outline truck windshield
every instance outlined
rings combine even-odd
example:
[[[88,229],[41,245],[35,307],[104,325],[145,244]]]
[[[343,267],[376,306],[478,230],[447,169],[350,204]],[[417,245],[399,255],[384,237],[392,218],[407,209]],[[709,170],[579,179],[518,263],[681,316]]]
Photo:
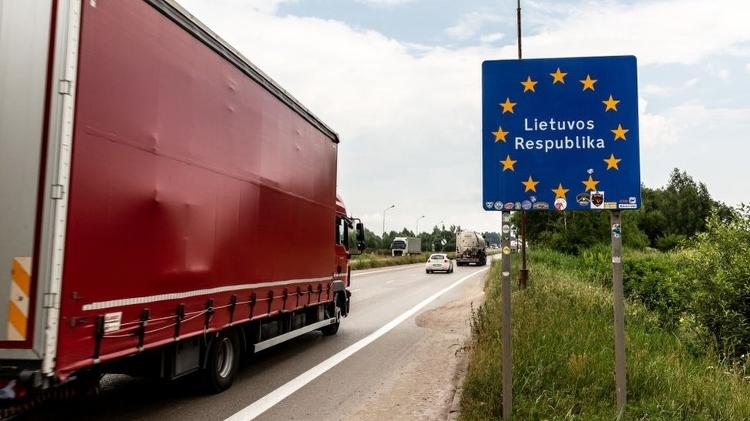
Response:
[[[404,241],[398,240],[393,242],[391,248],[397,250],[401,250],[406,248],[406,244]]]

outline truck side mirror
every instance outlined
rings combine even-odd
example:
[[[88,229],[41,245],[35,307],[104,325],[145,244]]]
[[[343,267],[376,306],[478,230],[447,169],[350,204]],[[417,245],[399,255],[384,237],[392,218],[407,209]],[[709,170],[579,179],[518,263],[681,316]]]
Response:
[[[358,222],[356,225],[356,236],[357,242],[363,243],[365,242],[365,238],[364,227],[362,222]]]
[[[364,226],[362,222],[358,222],[355,226],[356,233],[357,249],[361,252],[366,249]]]

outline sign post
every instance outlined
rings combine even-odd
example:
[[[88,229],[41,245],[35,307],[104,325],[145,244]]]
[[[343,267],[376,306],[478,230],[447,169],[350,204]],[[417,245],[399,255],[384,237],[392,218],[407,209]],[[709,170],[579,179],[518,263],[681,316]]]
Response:
[[[620,210],[637,209],[641,207],[636,58],[632,56],[613,56],[485,61],[482,66],[482,96],[483,208],[488,211],[502,211],[504,224],[509,211],[611,211],[614,310],[616,395],[618,413],[623,411],[626,400],[625,342],[621,254],[622,248]],[[503,417],[509,420],[511,399],[510,364],[510,261],[503,252]]]
[[[615,363],[616,398],[618,414],[621,414],[626,403],[626,374],[625,351],[624,303],[623,276],[621,256],[622,258],[622,242],[621,219],[619,210],[613,210],[610,215],[611,225],[612,256],[613,272],[613,296],[614,318]]]
[[[510,211],[502,211],[502,262],[501,287],[503,306],[502,333],[502,365],[501,369],[502,381],[502,407],[503,419],[507,421],[511,419],[512,409],[512,338],[511,277],[510,219]]]

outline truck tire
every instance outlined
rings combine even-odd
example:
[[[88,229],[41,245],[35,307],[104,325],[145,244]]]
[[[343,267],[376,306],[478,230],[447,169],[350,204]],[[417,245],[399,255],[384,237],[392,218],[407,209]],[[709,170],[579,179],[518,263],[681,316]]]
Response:
[[[338,292],[334,298],[333,305],[328,307],[326,310],[326,317],[329,318],[334,316],[330,314],[331,306],[336,317],[336,323],[331,324],[319,329],[324,336],[331,336],[336,335],[339,329],[340,323],[341,313],[340,309],[338,305]]]
[[[209,347],[205,366],[202,370],[203,384],[207,392],[212,393],[219,393],[229,388],[232,384],[234,378],[239,366],[240,358],[240,345],[238,336],[236,330],[232,329],[226,329],[219,334],[212,342]]]

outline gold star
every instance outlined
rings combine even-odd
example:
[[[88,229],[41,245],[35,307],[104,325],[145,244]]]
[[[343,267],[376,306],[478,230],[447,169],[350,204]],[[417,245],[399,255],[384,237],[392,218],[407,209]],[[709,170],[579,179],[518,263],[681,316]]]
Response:
[[[611,94],[607,100],[601,102],[606,106],[605,112],[612,110],[617,111],[617,104],[621,101],[619,100],[615,100]]]
[[[491,133],[495,136],[495,143],[496,143],[501,140],[506,143],[506,135],[510,132],[506,131],[503,131],[502,127],[500,126],[497,131]]]
[[[585,191],[590,191],[588,190],[596,191],[597,184],[600,182],[598,181],[593,180],[592,176],[590,174],[588,180],[582,182],[586,188]]]
[[[523,184],[525,188],[524,192],[532,191],[536,192],[536,185],[540,182],[538,181],[534,181],[530,175],[527,181],[522,181],[522,185]]]
[[[555,194],[555,199],[559,198],[563,198],[564,199],[566,194],[569,190],[570,189],[565,189],[560,183],[556,189],[552,189],[552,190]]]
[[[561,72],[560,68],[558,67],[555,73],[550,73],[550,74],[553,78],[553,79],[552,83],[555,84],[559,82],[564,84],[565,83],[564,78],[567,74],[568,73]]]
[[[607,170],[614,168],[614,169],[619,170],[618,163],[622,160],[620,159],[615,158],[614,154],[611,154],[609,158],[603,160],[607,165]]]
[[[516,160],[512,160],[508,154],[505,159],[499,162],[503,165],[503,171],[508,170],[514,171],[514,165],[517,161]]]
[[[591,78],[589,74],[587,74],[586,79],[580,81],[583,85],[583,91],[590,89],[593,91],[595,90],[594,85],[597,81],[597,80]]]
[[[615,135],[614,140],[621,139],[626,140],[625,134],[630,130],[622,128],[621,124],[618,124],[618,128],[611,130],[614,134]]]
[[[506,98],[505,102],[498,104],[503,108],[502,112],[503,114],[507,112],[513,113],[515,109],[513,109],[516,104],[517,103],[511,102],[509,98]]]
[[[526,81],[519,82],[523,85],[524,89],[523,93],[524,92],[530,91],[535,92],[535,86],[538,82],[537,81],[533,81],[530,76],[528,76]]]

